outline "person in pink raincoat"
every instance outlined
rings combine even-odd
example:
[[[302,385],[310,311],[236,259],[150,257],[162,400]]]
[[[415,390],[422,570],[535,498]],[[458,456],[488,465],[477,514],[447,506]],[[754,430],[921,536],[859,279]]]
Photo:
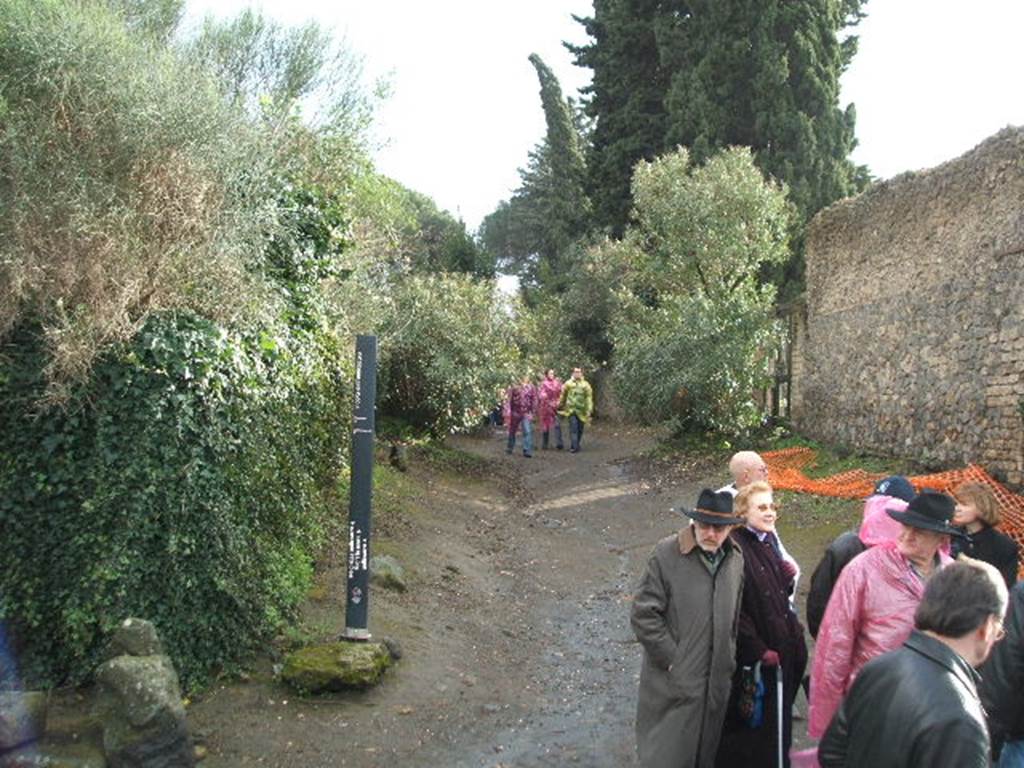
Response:
[[[557,408],[563,385],[561,380],[556,377],[553,369],[548,369],[539,387],[539,401],[538,414],[539,424],[542,434],[542,449],[546,451],[549,447],[549,435],[552,425],[554,426],[557,450],[563,450],[564,446],[562,436],[560,420],[557,413]]]
[[[516,436],[521,427],[523,434],[523,456],[529,459],[532,455],[533,445],[533,420],[536,416],[538,399],[537,389],[527,374],[519,385],[514,385],[508,389],[505,408],[508,415],[508,436],[506,453],[512,454],[515,446]]]
[[[885,541],[897,541],[901,531],[901,525],[887,513],[888,508],[903,512],[915,495],[914,487],[905,476],[893,475],[880,481],[865,502],[861,524],[858,531],[850,531],[842,533],[830,544],[811,577],[806,606],[807,625],[811,635],[816,639],[832,591],[843,568],[857,556],[867,549]],[[948,542],[939,549],[947,554],[951,554]]]
[[[913,617],[928,578],[952,560],[941,550],[950,535],[959,535],[952,523],[956,503],[948,495],[926,490],[914,497],[903,512],[890,507],[886,514],[901,525],[898,539],[882,541],[855,558],[842,571],[830,599],[820,628],[811,672],[808,723],[808,733],[814,739],[821,737],[860,670],[867,661],[885,652],[899,648],[913,630]]]

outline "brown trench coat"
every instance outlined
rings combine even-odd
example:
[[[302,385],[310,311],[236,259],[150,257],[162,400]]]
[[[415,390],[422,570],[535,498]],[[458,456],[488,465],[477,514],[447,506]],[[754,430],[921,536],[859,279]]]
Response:
[[[644,651],[639,690],[636,728],[638,755],[643,768],[712,768],[726,711],[735,664],[736,638],[743,582],[743,557],[739,547],[727,539],[723,546],[727,554],[712,577],[697,546],[691,526],[657,543],[632,604],[631,623]]]

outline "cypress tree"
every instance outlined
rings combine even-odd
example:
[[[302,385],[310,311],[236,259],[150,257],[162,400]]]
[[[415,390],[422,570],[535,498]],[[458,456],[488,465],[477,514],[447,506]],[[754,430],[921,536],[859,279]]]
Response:
[[[544,157],[546,168],[542,174],[548,183],[540,187],[546,194],[545,207],[548,218],[548,243],[550,250],[545,255],[552,267],[568,246],[585,232],[589,223],[590,202],[584,189],[586,170],[581,140],[573,116],[571,104],[564,98],[557,78],[537,54],[531,54],[529,59],[536,69],[541,88],[540,93],[547,128]]]
[[[581,138],[572,103],[564,98],[558,80],[538,55],[532,53],[529,59],[537,71],[541,87],[540,94],[546,122],[546,136],[530,154],[527,166],[519,171],[521,182],[510,201],[501,203],[481,224],[481,237],[487,249],[499,259],[503,268],[518,274],[525,287],[558,287],[561,277],[565,275],[572,244],[585,234],[590,224],[591,205],[584,188],[586,169]]]
[[[789,186],[790,196],[803,220],[833,201],[854,192],[859,173],[847,157],[855,145],[853,108],[838,108],[839,80],[855,49],[855,37],[844,45],[837,39],[842,28],[860,18],[859,2],[832,0],[690,0],[684,13],[677,14],[662,53],[673,73],[666,101],[668,116],[666,143],[687,146],[699,163],[715,151],[729,145],[751,146],[761,168]]]
[[[856,51],[856,36],[849,35],[840,41],[840,33],[859,22],[863,0],[595,0],[594,17],[580,20],[594,42],[574,49],[578,64],[594,70],[586,109],[595,122],[589,160],[588,187],[595,205],[595,222],[620,235],[630,206],[629,181],[634,163],[680,145],[688,148],[696,163],[704,162],[715,152],[732,144],[752,147],[758,167],[786,184],[797,211],[794,232],[795,257],[783,274],[771,274],[771,279],[798,288],[802,280],[802,225],[818,210],[865,187],[869,173],[847,159],[854,146],[855,108],[838,106],[839,80]]]
[[[661,64],[658,41],[659,31],[665,24],[663,3],[658,0],[594,0],[594,16],[586,18],[575,17],[594,41],[586,46],[566,45],[575,56],[575,64],[593,70],[592,83],[584,89],[586,114],[596,120],[588,153],[587,191],[593,203],[595,223],[609,229],[613,236],[621,237],[631,211],[630,183],[634,166],[641,159],[650,160],[665,150],[666,112],[664,103],[670,74]]]

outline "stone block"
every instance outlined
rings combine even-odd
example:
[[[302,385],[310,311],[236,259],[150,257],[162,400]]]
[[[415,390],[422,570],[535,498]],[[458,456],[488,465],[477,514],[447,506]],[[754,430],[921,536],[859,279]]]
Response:
[[[89,744],[51,744],[45,742],[22,748],[10,753],[3,754],[0,758],[0,765],[4,768],[107,768],[108,763],[101,749]]]
[[[13,749],[18,746],[38,740],[45,731],[47,711],[47,697],[43,692],[21,691],[0,691],[0,753]]]
[[[138,656],[120,655],[102,664],[96,672],[97,691],[96,708],[102,723],[104,752],[110,768],[191,768],[195,762],[194,748],[188,729],[177,675],[169,658],[159,654]],[[120,647],[135,650],[151,649],[160,646],[151,642],[155,636],[144,630],[138,634],[133,633],[142,625],[133,619],[129,629],[133,632],[131,640],[122,639]]]

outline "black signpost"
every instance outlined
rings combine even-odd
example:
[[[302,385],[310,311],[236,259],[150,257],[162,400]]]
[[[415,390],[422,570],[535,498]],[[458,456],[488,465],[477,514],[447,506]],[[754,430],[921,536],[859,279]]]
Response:
[[[369,640],[368,621],[369,574],[372,482],[374,453],[377,340],[374,335],[358,335],[356,341],[356,372],[353,414],[349,525],[349,541],[346,602],[346,625],[343,638],[353,640]]]

